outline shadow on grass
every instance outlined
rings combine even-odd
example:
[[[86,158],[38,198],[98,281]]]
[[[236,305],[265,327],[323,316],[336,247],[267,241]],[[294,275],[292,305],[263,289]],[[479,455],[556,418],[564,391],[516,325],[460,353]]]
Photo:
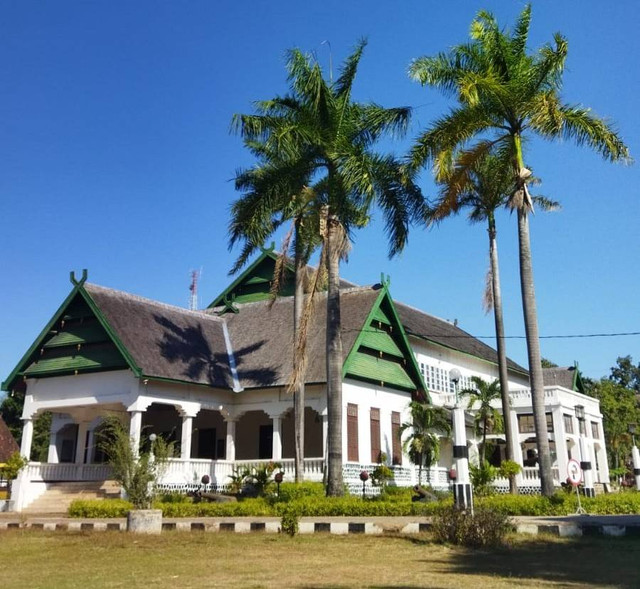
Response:
[[[577,537],[572,539],[540,536],[530,540],[517,539],[509,546],[492,550],[459,549],[454,551],[446,561],[440,561],[443,566],[449,567],[452,573],[472,575],[491,575],[514,579],[523,579],[591,586],[605,585],[618,587],[622,589],[634,589],[640,587],[640,540],[636,538]],[[430,564],[436,564],[436,560],[426,560]]]

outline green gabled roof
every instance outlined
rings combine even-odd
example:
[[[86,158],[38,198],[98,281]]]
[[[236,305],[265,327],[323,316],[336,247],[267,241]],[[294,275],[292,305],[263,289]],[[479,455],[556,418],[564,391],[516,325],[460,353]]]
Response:
[[[22,378],[35,377],[39,378],[106,370],[130,368],[139,377],[140,371],[129,353],[117,337],[83,285],[86,279],[86,271],[81,281],[76,281],[72,274],[73,289],[7,379],[2,384],[2,390],[9,390],[15,387],[18,380]]]
[[[386,283],[383,283],[381,290],[368,315],[344,363],[343,376],[374,383],[387,387],[407,391],[415,392],[429,399],[428,392],[405,332],[396,311]]]
[[[271,296],[270,292],[277,255],[272,249],[265,249],[257,259],[221,293],[209,304],[207,308],[213,308],[225,306],[225,301],[231,301],[238,303],[254,302],[267,299]],[[285,296],[292,296],[294,286],[294,270],[288,263],[286,267],[287,273],[281,294]]]

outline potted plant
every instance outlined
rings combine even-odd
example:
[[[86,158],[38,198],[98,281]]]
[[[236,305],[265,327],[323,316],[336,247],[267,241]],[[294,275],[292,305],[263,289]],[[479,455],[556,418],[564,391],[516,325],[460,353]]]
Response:
[[[146,438],[139,449],[134,448],[127,428],[121,420],[111,416],[106,420],[101,432],[100,447],[104,452],[112,469],[112,476],[118,482],[125,497],[133,506],[127,517],[127,530],[136,533],[160,534],[162,527],[162,511],[158,509],[151,509],[156,492],[157,481],[161,476],[172,453],[172,444],[166,442],[162,437],[152,434]]]

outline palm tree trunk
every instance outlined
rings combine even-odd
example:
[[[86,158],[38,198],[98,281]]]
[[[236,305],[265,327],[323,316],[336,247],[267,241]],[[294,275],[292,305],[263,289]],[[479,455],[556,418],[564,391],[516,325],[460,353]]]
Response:
[[[518,225],[520,272],[522,299],[528,355],[530,381],[532,404],[538,451],[539,467],[542,495],[551,496],[554,491],[551,469],[551,460],[546,421],[544,398],[544,389],[539,339],[537,315],[530,244],[528,217],[528,210],[522,205],[518,209]]]
[[[295,251],[295,280],[294,303],[294,374],[297,374],[299,369],[298,364],[304,360],[298,357],[298,343],[300,336],[300,329],[304,307],[305,264],[302,253],[302,245],[300,241],[299,227],[300,219],[296,219]],[[295,483],[304,481],[304,450],[305,428],[304,414],[305,408],[305,376],[299,379],[299,384],[294,393],[295,469]]]
[[[506,442],[506,455],[508,460],[515,461],[515,441],[510,418],[510,404],[506,347],[504,332],[503,310],[501,294],[501,286],[500,281],[495,219],[492,213],[489,217],[489,225],[488,229],[490,250],[490,261],[492,277],[492,288],[495,328],[496,334],[498,362],[503,418]],[[518,494],[517,484],[515,475],[510,475],[509,480],[510,493]]]
[[[339,496],[343,495],[342,456],[342,379],[343,355],[341,333],[340,298],[339,283],[339,266],[340,254],[338,243],[339,222],[335,216],[330,215],[327,220],[327,236],[326,240],[328,275],[326,342],[326,358],[328,413],[328,471],[327,496]]]

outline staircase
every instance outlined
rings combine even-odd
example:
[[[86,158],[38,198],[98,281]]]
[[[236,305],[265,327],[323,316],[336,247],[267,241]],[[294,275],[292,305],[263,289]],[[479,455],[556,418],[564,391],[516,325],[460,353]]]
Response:
[[[120,498],[120,488],[115,481],[107,480],[108,481],[53,482],[47,483],[47,490],[23,510],[24,513],[35,514],[55,514],[66,513],[72,501],[79,499],[97,499]]]

